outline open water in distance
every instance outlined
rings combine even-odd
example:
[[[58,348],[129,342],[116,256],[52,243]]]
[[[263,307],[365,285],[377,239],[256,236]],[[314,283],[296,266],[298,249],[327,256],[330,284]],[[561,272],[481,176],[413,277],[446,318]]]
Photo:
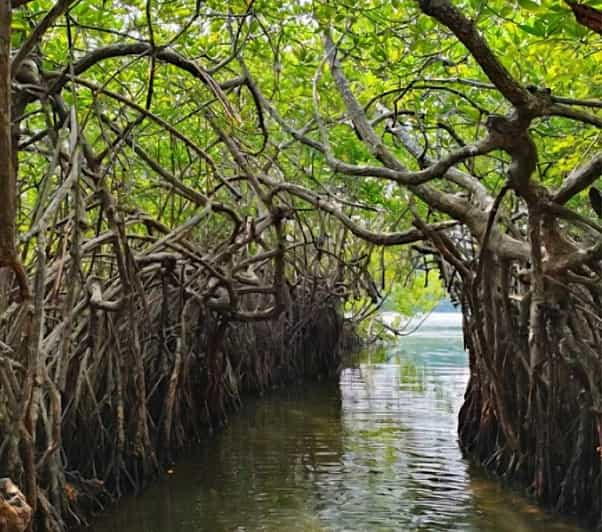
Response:
[[[233,416],[225,430],[208,440],[197,453],[177,463],[171,474],[151,486],[141,497],[127,498],[94,526],[94,532],[342,531],[448,531],[489,532],[578,531],[578,527],[547,515],[526,500],[471,469],[461,455],[456,440],[456,418],[468,376],[467,359],[463,347],[458,314],[435,314],[412,336],[402,338],[394,348],[364,354],[358,364],[343,371],[340,383],[294,386],[249,403]]]

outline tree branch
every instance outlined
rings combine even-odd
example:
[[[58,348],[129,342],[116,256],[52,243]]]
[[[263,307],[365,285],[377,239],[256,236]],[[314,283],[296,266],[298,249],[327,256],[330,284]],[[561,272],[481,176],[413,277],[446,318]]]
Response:
[[[10,74],[14,77],[22,61],[30,54],[46,32],[54,23],[68,8],[75,0],[59,0],[49,11],[28,37],[19,50],[13,60]]]
[[[474,22],[470,20],[448,0],[419,0],[420,8],[426,14],[434,18],[451,30],[454,34],[468,49],[491,81],[498,89],[514,106],[519,108],[527,106],[532,102],[533,98],[527,90],[520,85],[494,55],[485,39],[476,28]]]
[[[567,202],[572,197],[592,184],[602,175],[602,153],[600,153],[584,165],[574,170],[570,173],[556,192],[552,197],[553,201],[563,204]]]

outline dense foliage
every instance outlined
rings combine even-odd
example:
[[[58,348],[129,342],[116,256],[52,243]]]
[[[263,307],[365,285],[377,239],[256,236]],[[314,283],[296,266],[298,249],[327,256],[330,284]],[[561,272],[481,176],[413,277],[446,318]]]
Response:
[[[602,259],[600,177],[602,173],[602,41],[596,32],[602,1],[560,2],[553,0],[447,0],[338,2],[91,0],[13,0],[0,7],[0,201],[0,266],[5,266],[0,314],[0,367],[6,404],[0,408],[0,459],[25,485],[28,497],[48,528],[60,529],[81,514],[70,485],[93,493],[96,480],[116,492],[156,469],[155,449],[168,450],[188,432],[178,417],[197,387],[205,387],[200,404],[222,406],[251,363],[236,364],[221,338],[229,326],[277,321],[282,341],[296,342],[321,313],[337,308],[356,321],[372,316],[388,295],[404,313],[430,306],[446,289],[463,311],[472,375],[459,425],[462,448],[487,467],[529,487],[534,496],[564,512],[583,511],[592,523],[600,511],[602,424]],[[69,437],[61,441],[65,428],[92,427],[90,419],[118,435],[118,442],[78,457],[79,475],[70,474]],[[203,358],[205,374],[178,395],[186,370]]]

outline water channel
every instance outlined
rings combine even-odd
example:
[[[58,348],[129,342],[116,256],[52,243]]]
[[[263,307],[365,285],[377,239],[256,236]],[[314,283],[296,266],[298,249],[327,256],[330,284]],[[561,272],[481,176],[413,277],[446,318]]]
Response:
[[[364,353],[357,362],[343,371],[339,383],[294,386],[250,402],[231,418],[226,430],[207,440],[198,451],[179,462],[163,479],[153,484],[141,497],[127,498],[94,525],[93,532],[302,531],[452,531],[487,532],[578,531],[577,526],[544,513],[523,497],[499,486],[469,465],[462,457],[456,441],[456,418],[468,376],[467,357],[463,350],[458,314],[434,314],[416,334],[401,339],[395,347]]]

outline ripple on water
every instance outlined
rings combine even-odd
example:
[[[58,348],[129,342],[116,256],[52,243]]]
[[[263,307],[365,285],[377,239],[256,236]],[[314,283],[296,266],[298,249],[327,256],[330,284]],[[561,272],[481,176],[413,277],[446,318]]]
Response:
[[[425,329],[415,336],[403,338],[398,345],[377,357],[367,352],[357,366],[343,370],[338,387],[329,384],[294,387],[247,405],[221,434],[205,442],[200,451],[177,464],[174,475],[152,486],[142,497],[125,500],[112,514],[103,518],[93,530],[101,532],[290,531],[476,531],[490,532],[577,531],[576,527],[550,518],[521,498],[470,470],[460,453],[456,438],[456,420],[468,375],[457,315],[431,317]]]

